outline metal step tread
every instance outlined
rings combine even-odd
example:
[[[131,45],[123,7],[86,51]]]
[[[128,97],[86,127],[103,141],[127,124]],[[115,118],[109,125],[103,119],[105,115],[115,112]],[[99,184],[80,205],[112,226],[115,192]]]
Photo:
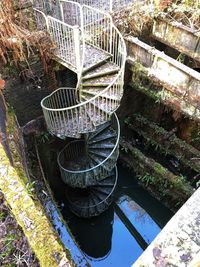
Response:
[[[99,157],[100,155],[100,157],[104,157],[107,158],[110,154],[112,151],[112,149],[106,149],[102,150],[102,149],[97,150],[89,149],[88,151],[91,156],[91,153]]]
[[[85,55],[83,69],[84,72],[88,71],[95,68],[96,67],[100,65],[104,64],[104,62],[112,57],[112,55],[108,53],[107,52],[102,50],[97,47],[91,46],[93,45],[86,44],[85,47]]]
[[[114,148],[115,145],[117,140],[116,140],[115,136],[112,140],[112,137],[111,139],[107,139],[104,141],[105,140],[101,141],[100,141],[96,143],[91,143],[90,139],[88,142],[88,147],[96,149],[97,148]],[[94,140],[99,136],[95,136],[97,137],[93,138]]]
[[[94,144],[90,145],[89,143],[88,148],[91,149],[102,149],[102,150],[106,149],[110,149],[112,152],[112,150],[115,146],[115,143],[101,143],[103,144],[96,143],[98,144]]]
[[[109,99],[113,100],[120,101],[122,96],[121,94],[115,94],[114,92],[114,88],[113,90],[109,89],[106,92],[102,93],[102,91],[106,88],[104,87],[92,87],[83,89],[82,88],[81,95],[84,95],[88,100],[92,98],[100,93],[101,93],[100,97]]]
[[[94,156],[96,155],[91,155],[89,152],[89,156],[93,161],[95,165],[95,166],[99,164],[103,161],[101,158],[101,160],[96,157]],[[103,166],[102,165],[102,167],[103,167]]]
[[[82,86],[85,87],[97,87],[95,86],[102,87],[106,87],[110,85],[116,78],[118,74],[110,74],[105,76],[93,78],[85,81],[83,81]]]
[[[91,196],[95,199],[96,205],[97,207],[99,203],[104,199],[105,199],[105,196],[102,200],[102,197],[98,196],[100,195],[95,193],[96,192],[91,191]]]
[[[85,108],[79,113],[79,115],[78,120],[80,121],[81,119],[84,123],[83,124],[81,123],[83,126],[85,123],[85,127],[83,127],[80,131],[80,133],[87,133],[91,131],[94,131],[96,128],[91,118],[88,114]]]
[[[95,166],[97,165],[95,161],[93,164],[93,160],[88,154],[90,168],[97,167]],[[99,174],[98,170],[94,168],[93,170],[92,170],[95,176]]]
[[[95,186],[99,186],[97,187],[102,186],[108,186],[109,187],[114,185],[115,181],[115,177],[112,173],[112,175],[108,176],[104,179],[97,183]]]
[[[102,134],[99,135],[93,138],[88,140],[88,142],[90,145],[105,141],[110,139],[114,139],[117,138],[117,133],[113,130],[114,131],[109,130],[111,131],[107,131]]]
[[[107,114],[111,114],[111,110],[115,111],[114,110],[116,109],[116,103],[111,103],[108,105],[107,101],[105,100],[107,99],[103,99],[103,97],[101,101],[96,100],[96,99],[90,102],[90,106],[91,105],[97,108],[97,110],[99,109],[101,111]],[[89,100],[88,99],[87,96],[83,96],[82,94],[81,98],[85,101]],[[109,111],[108,112],[108,107],[109,107]]]
[[[83,80],[85,80],[101,76],[105,76],[105,75],[117,73],[120,69],[115,63],[109,62],[105,62],[104,64],[90,71],[86,72],[83,76]]]
[[[104,198],[108,198],[106,197],[110,194],[109,193],[105,193],[107,192],[100,190],[102,189],[95,188],[91,190],[93,191],[93,193],[100,198],[101,198],[102,201],[106,199]],[[110,193],[112,190],[111,188]]]
[[[102,166],[101,164],[101,169],[97,168],[95,168],[99,163],[100,162],[96,161],[91,157],[90,156],[89,154],[88,156],[90,160],[90,165],[92,169],[94,166],[93,172],[94,176],[97,176],[95,177],[96,181],[95,185],[99,183],[97,182],[100,181],[103,179],[105,179],[105,177],[108,173],[108,170],[106,169],[104,163]],[[94,186],[93,184],[92,186]]]
[[[98,164],[101,164],[103,160],[101,159],[96,158],[98,157],[94,157],[94,155],[89,155],[89,156],[96,167]],[[110,170],[110,168],[109,170],[105,164],[102,164],[101,167],[107,172],[111,171]],[[104,179],[105,179],[105,177],[101,178]],[[98,174],[99,176],[99,173]]]
[[[69,197],[71,202],[74,203],[72,204],[78,207],[78,208],[82,208],[87,209],[91,207],[92,206],[98,205],[98,204],[101,200],[102,199],[96,196],[98,194],[94,194],[91,190],[89,194],[87,198],[86,196],[85,198],[80,196],[75,199],[72,198],[74,197]]]
[[[81,156],[72,161],[65,161],[63,165],[62,164],[63,168],[64,168],[68,170],[75,171],[79,171],[86,170],[88,165],[88,161],[87,157],[84,157],[84,155]]]
[[[96,127],[103,124],[109,120],[110,120],[111,114],[107,112],[106,111],[99,108],[91,102],[90,101],[90,106],[94,107],[92,108],[91,108],[86,111],[91,120],[95,126]]]
[[[108,121],[103,124],[96,127],[96,131],[92,133],[89,133],[88,136],[88,138],[86,139],[90,140],[94,139],[96,137],[100,134],[108,129],[109,129],[109,128],[111,125],[111,121]]]
[[[93,161],[95,165],[95,166],[100,164],[108,157],[103,157],[95,155],[96,154],[90,154],[89,152],[89,156]],[[105,164],[105,163],[101,165],[102,168],[108,172],[109,170],[110,172],[110,169],[108,165],[109,164]],[[108,158],[111,159],[112,159],[112,157]],[[105,177],[102,178],[105,179]]]
[[[92,191],[91,193],[90,202],[89,203],[89,207],[96,206],[98,203],[99,202],[94,200],[97,198],[93,197]]]
[[[109,187],[103,186],[105,187],[100,186],[96,186],[92,188],[93,192],[101,193],[106,196],[108,196],[112,190],[113,187]],[[114,187],[114,184],[113,185]]]

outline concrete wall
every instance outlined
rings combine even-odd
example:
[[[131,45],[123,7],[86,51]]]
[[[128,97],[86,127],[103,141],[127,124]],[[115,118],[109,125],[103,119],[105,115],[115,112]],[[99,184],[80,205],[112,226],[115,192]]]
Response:
[[[145,68],[142,69],[146,72],[146,76],[157,84],[161,86],[163,92],[153,92],[163,103],[169,106],[173,109],[177,110],[194,119],[200,121],[200,74],[192,69],[159,51],[136,38],[131,36],[125,38],[127,44],[128,52],[128,61],[131,66],[138,62]],[[134,84],[134,77],[133,75],[132,83]]]
[[[200,211],[199,207],[200,199],[200,189],[198,189],[192,196],[181,208],[167,224],[160,233],[145,251],[141,256],[133,265],[133,267],[152,267],[154,266],[159,267],[169,266],[184,267],[188,266],[192,267],[196,267],[200,266]]]

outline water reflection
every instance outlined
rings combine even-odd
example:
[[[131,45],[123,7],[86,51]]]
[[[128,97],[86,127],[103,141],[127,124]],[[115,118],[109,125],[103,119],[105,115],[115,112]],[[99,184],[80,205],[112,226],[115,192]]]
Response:
[[[134,227],[145,241],[148,244],[150,244],[160,231],[161,230],[160,228],[147,212],[132,199],[127,195],[124,195],[118,199],[117,204],[122,211],[126,216],[132,224]]]
[[[135,213],[135,220],[141,223],[142,224],[148,223],[148,222],[152,221],[152,220],[146,211],[133,200],[128,196],[126,195],[121,197],[120,197],[117,202],[120,206],[123,206],[124,202],[125,204],[126,202],[125,209],[123,210],[126,215],[131,211]],[[127,208],[126,206],[127,204]]]
[[[75,216],[71,214],[71,217],[70,215],[71,212],[66,208],[65,210],[66,220],[70,218],[68,224],[75,237],[76,240],[84,254],[91,260],[99,260],[97,261],[104,260],[110,254],[112,243],[113,226],[114,216],[114,210],[112,206],[100,216],[89,219],[82,219]]]
[[[87,260],[92,267],[105,267],[116,266],[130,267],[141,254],[143,249],[138,239],[142,237],[148,245],[154,238],[160,230],[170,218],[172,213],[164,207],[156,200],[151,197],[142,189],[138,185],[134,180],[133,175],[128,172],[124,168],[120,167],[119,172],[118,186],[115,194],[116,198],[116,205],[111,206],[108,210],[96,218],[88,219],[82,219],[75,216],[68,208],[65,202],[65,190],[66,186],[62,181],[56,160],[58,151],[63,147],[62,143],[56,139],[55,141],[44,145],[40,151],[42,155],[42,164],[47,178],[56,200],[61,209],[62,214],[82,252],[86,256]],[[59,233],[65,245],[71,250],[74,259],[76,252],[76,245],[71,242],[69,235],[65,231],[65,226],[59,223],[59,213],[53,220],[55,227]],[[82,266],[86,266],[83,258],[81,258],[81,254],[77,254],[81,261],[83,261]],[[121,214],[115,210],[117,205],[121,211]],[[138,233],[137,237],[134,233]]]

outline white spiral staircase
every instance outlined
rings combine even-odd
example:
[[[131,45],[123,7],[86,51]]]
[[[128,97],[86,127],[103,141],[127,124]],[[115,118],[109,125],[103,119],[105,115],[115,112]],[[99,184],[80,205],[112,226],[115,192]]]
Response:
[[[64,140],[67,136],[76,139],[65,146],[58,156],[58,161],[63,181],[68,185],[67,196],[70,208],[77,215],[83,217],[97,216],[107,208],[111,203],[113,193],[117,180],[116,162],[118,157],[120,129],[118,120],[115,111],[119,107],[123,92],[123,85],[126,55],[126,47],[122,36],[113,23],[112,18],[109,13],[85,4],[81,1],[72,1],[60,0],[51,12],[54,16],[49,16],[44,4],[35,3],[36,18],[38,28],[46,29],[56,46],[55,58],[58,62],[76,73],[77,73],[78,82],[76,88],[59,88],[51,94],[43,99],[41,103],[48,130],[52,134]]]

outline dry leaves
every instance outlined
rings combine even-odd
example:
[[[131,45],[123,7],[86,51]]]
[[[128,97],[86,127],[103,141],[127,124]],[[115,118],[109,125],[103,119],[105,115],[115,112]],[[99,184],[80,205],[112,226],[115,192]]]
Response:
[[[24,26],[19,17],[14,9],[13,2],[12,0],[1,0],[0,7],[0,58],[4,64],[14,61],[15,66],[18,67],[18,63],[24,61],[28,64],[28,60],[32,54],[39,52],[44,68],[46,71],[49,60],[53,57],[53,52],[54,46],[51,41],[47,33],[43,31],[31,31]]]

